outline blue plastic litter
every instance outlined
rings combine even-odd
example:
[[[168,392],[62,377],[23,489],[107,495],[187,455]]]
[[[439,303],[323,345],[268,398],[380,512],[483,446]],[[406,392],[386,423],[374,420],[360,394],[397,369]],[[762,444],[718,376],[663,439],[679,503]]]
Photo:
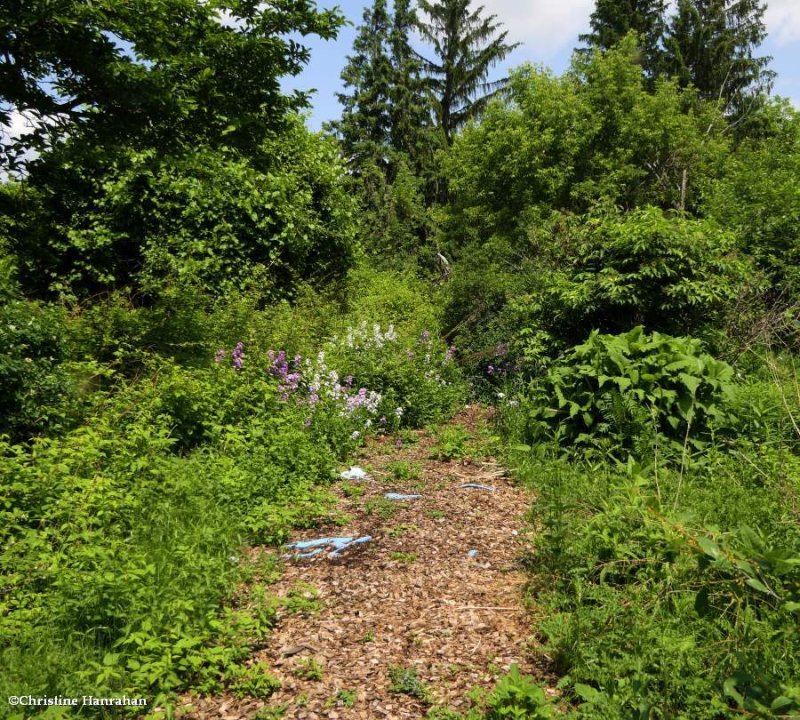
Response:
[[[474,558],[478,555],[478,551],[475,549],[471,549],[470,551],[469,549],[468,555],[470,558]]]
[[[471,488],[484,490],[492,492],[496,492],[496,488],[490,486],[473,483],[466,483],[461,486],[461,488]]]
[[[288,544],[287,547],[299,550],[312,550],[309,552],[300,553],[294,556],[300,558],[306,558],[314,556],[324,551],[329,548],[334,548],[330,553],[331,557],[338,556],[346,549],[355,545],[367,543],[372,540],[372,536],[363,536],[358,538],[348,537],[334,537],[322,538],[306,541],[300,541]]]
[[[416,500],[421,498],[421,495],[415,494],[411,495],[395,493],[386,493],[384,497],[387,499],[395,501],[399,501]]]

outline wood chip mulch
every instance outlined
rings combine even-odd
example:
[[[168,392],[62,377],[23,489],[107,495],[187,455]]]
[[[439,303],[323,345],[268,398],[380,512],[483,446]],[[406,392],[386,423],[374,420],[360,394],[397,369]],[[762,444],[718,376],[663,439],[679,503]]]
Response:
[[[347,524],[297,533],[297,541],[324,536],[372,536],[373,542],[348,549],[333,559],[325,552],[313,558],[287,560],[284,575],[272,589],[281,596],[302,584],[311,586],[322,607],[316,614],[285,614],[270,636],[269,647],[254,654],[252,662],[267,662],[283,685],[268,701],[227,697],[185,699],[188,720],[209,718],[248,719],[270,707],[286,706],[284,717],[299,720],[363,720],[424,718],[431,702],[464,711],[471,705],[466,693],[476,687],[488,688],[515,663],[525,673],[538,674],[527,645],[532,634],[530,610],[523,606],[523,588],[528,578],[519,565],[529,527],[523,518],[534,500],[529,492],[513,485],[491,456],[439,461],[430,456],[436,437],[421,430],[417,442],[396,448],[390,438],[373,441],[358,461],[371,475],[360,496],[343,491],[356,483],[342,482],[336,489],[342,511],[352,520]],[[391,667],[412,668],[429,693],[427,700],[391,691]],[[487,410],[469,405],[451,422],[473,435],[488,422]],[[402,460],[418,470],[414,477],[398,480],[392,468]],[[419,500],[390,503],[382,498],[387,491],[422,495]],[[321,669],[321,680],[301,679],[302,668],[312,661]],[[467,482],[495,487],[495,492],[460,487]]]

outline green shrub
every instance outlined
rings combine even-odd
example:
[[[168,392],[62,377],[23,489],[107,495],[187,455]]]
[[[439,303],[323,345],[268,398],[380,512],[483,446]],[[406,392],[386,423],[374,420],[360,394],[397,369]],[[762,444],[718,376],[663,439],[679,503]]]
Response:
[[[77,353],[78,322],[65,306],[29,300],[21,297],[13,265],[7,257],[0,254],[0,432],[20,442],[35,434],[62,432],[75,425],[89,409],[110,371],[93,357],[85,358]]]
[[[530,411],[528,427],[531,439],[551,437],[568,446],[588,447],[605,438],[616,448],[632,448],[638,438],[659,436],[670,439],[680,447],[686,442],[698,447],[727,417],[725,403],[733,387],[733,368],[702,353],[700,341],[686,338],[674,338],[657,333],[648,336],[640,326],[622,336],[602,335],[594,331],[585,343],[574,348],[541,379],[531,384],[528,404]]]
[[[796,191],[796,178],[800,169],[800,118],[794,108],[784,101],[775,100],[770,110],[777,120],[775,131],[765,138],[745,141],[726,162],[724,173],[707,195],[704,203],[707,213],[735,233],[741,248],[751,255],[771,280],[773,297],[784,296],[781,300],[796,303],[800,298],[800,236],[797,229],[800,222],[800,200]]]
[[[800,709],[797,623],[800,541],[795,518],[800,496],[800,462],[789,443],[754,448],[745,443],[707,446],[702,460],[679,470],[658,460],[643,467],[632,460],[625,466],[594,459],[553,459],[558,449],[549,445],[511,451],[519,476],[532,484],[538,494],[532,517],[539,530],[529,561],[536,604],[548,610],[540,626],[541,648],[562,677],[561,684],[578,707],[578,718],[680,717],[717,720],[751,714],[755,717],[794,716]]]
[[[307,278],[345,274],[355,255],[354,203],[345,188],[345,175],[334,141],[309,133],[300,117],[290,116],[281,131],[269,135],[256,153],[244,157],[231,149],[197,145],[189,151],[117,148],[114,153],[83,153],[80,163],[51,154],[43,167],[28,178],[28,193],[17,192],[13,183],[0,193],[0,204],[13,205],[16,221],[6,231],[11,249],[18,257],[25,288],[38,294],[63,293],[83,298],[114,289],[131,288],[137,296],[157,297],[168,285],[197,289],[218,296],[237,292],[257,267],[268,268],[273,298]],[[68,157],[71,147],[61,148]]]
[[[553,212],[534,219],[523,248],[499,238],[467,248],[451,286],[445,321],[459,332],[455,339],[464,359],[486,379],[491,368],[512,369],[523,360],[523,369],[530,374],[541,370],[553,356],[582,341],[592,330],[619,334],[642,324],[647,330],[679,335],[688,334],[717,340],[735,308],[746,306],[751,314],[758,310],[763,282],[748,260],[736,254],[736,238],[711,221],[688,219],[650,206],[625,213],[597,209],[592,215],[576,216]]]
[[[469,436],[461,427],[447,427],[443,428],[437,439],[437,444],[431,448],[431,457],[441,461],[449,462],[453,460],[462,458],[468,454],[467,443]]]
[[[499,680],[495,688],[487,700],[486,720],[504,720],[508,718],[514,720],[543,720],[553,717],[553,708],[542,688],[533,678],[521,675],[518,666],[513,665],[509,673]]]
[[[556,265],[539,275],[537,286],[512,301],[512,311],[518,314],[520,326],[526,328],[530,338],[522,340],[527,354],[534,357],[544,342],[544,349],[574,344],[592,330],[610,333],[625,332],[640,324],[648,330],[679,334],[698,334],[724,325],[729,308],[753,286],[757,289],[759,283],[747,261],[735,255],[735,238],[710,222],[666,215],[656,208],[645,208],[622,215],[613,213],[592,218],[575,228],[566,228],[561,252]]]

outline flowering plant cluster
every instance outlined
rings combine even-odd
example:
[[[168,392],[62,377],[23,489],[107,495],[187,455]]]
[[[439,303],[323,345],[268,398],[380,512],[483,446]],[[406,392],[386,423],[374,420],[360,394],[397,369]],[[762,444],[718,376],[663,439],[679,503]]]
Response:
[[[388,343],[395,343],[398,339],[394,324],[388,325],[386,331],[382,331],[380,324],[374,323],[370,329],[366,321],[362,321],[357,327],[349,327],[347,331],[345,340],[347,348],[360,350],[379,349]],[[333,343],[338,343],[338,337],[333,337]]]
[[[335,336],[313,358],[290,354],[285,350],[268,350],[266,376],[274,382],[279,400],[304,410],[306,428],[318,427],[322,422],[330,433],[335,423],[337,435],[346,427],[348,435],[355,441],[365,432],[391,432],[402,425],[419,425],[446,414],[459,394],[458,372],[453,361],[455,349],[435,340],[430,330],[403,340],[393,324],[383,329],[379,324],[362,323],[348,328],[341,336]],[[244,368],[244,345],[240,341],[231,353],[231,366],[237,370]],[[228,355],[220,348],[215,357],[216,363],[222,363]]]
[[[365,321],[356,326],[349,327],[340,340],[336,337],[331,341],[330,354],[336,357],[336,365],[358,376],[362,384],[384,394],[391,394],[395,399],[393,404],[404,409],[403,423],[410,426],[418,426],[447,415],[462,391],[459,372],[454,362],[455,348],[446,346],[429,329],[415,334],[400,332],[391,323],[384,329],[378,324],[368,325]]]
[[[388,404],[382,393],[357,385],[353,374],[343,377],[327,364],[325,351],[320,351],[315,358],[304,358],[299,354],[290,357],[285,350],[271,350],[267,352],[268,364],[266,368],[266,375],[278,382],[276,388],[280,400],[307,409],[304,425],[307,429],[312,426],[314,416],[320,413],[330,413],[345,420],[355,429],[350,433],[351,439],[358,439],[363,431],[373,428],[383,432],[396,428],[404,414],[404,408]],[[244,345],[239,341],[231,354],[231,366],[239,371],[244,367]],[[384,343],[384,337],[391,339],[391,333],[384,334],[378,329],[370,339],[372,343]],[[214,358],[216,363],[222,363],[228,353],[223,349],[219,349]]]
[[[511,359],[510,354],[510,348],[509,344],[504,342],[499,344],[494,348],[492,361],[486,366],[486,374],[491,377],[504,381],[506,378],[515,373],[520,369],[515,360]]]

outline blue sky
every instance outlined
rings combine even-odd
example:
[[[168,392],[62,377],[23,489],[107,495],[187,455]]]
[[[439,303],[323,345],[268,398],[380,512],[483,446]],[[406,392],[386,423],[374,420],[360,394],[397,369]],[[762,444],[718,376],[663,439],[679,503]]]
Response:
[[[482,0],[487,12],[495,14],[509,32],[509,40],[521,42],[522,46],[497,68],[498,77],[504,75],[509,68],[527,62],[544,64],[559,73],[567,67],[572,50],[577,44],[577,36],[588,29],[588,20],[594,6],[594,0]],[[341,109],[334,95],[341,87],[339,76],[351,49],[356,32],[355,27],[345,27],[337,40],[328,42],[311,39],[307,44],[312,48],[312,59],[303,74],[288,81],[287,86],[305,89],[317,88],[312,100],[313,108],[309,123],[313,129],[318,129],[323,121],[338,118]],[[773,56],[771,68],[779,74],[773,93],[790,98],[800,108],[800,0],[770,0],[766,17],[769,36],[760,53]],[[338,6],[355,26],[360,22],[366,2],[359,0],[342,0],[331,2],[317,0],[320,7]]]
[[[506,76],[508,69],[524,62],[543,64],[560,73],[567,67],[579,34],[587,30],[595,0],[472,0],[485,6],[486,12],[494,14],[509,32],[508,41],[523,43],[510,57],[495,69],[495,77]],[[305,43],[312,49],[310,63],[301,75],[285,80],[284,88],[315,89],[309,123],[311,129],[318,130],[323,122],[338,118],[341,110],[334,94],[341,89],[340,75],[349,53],[366,5],[366,0],[317,0],[318,6],[327,8],[338,5],[352,24],[342,29],[337,40],[325,42],[315,37],[308,38]],[[779,73],[773,93],[790,99],[800,109],[800,0],[768,0],[765,20],[769,34],[760,54],[773,56],[772,69]],[[10,129],[0,126],[0,137],[27,132],[30,122],[18,113],[13,113]]]

